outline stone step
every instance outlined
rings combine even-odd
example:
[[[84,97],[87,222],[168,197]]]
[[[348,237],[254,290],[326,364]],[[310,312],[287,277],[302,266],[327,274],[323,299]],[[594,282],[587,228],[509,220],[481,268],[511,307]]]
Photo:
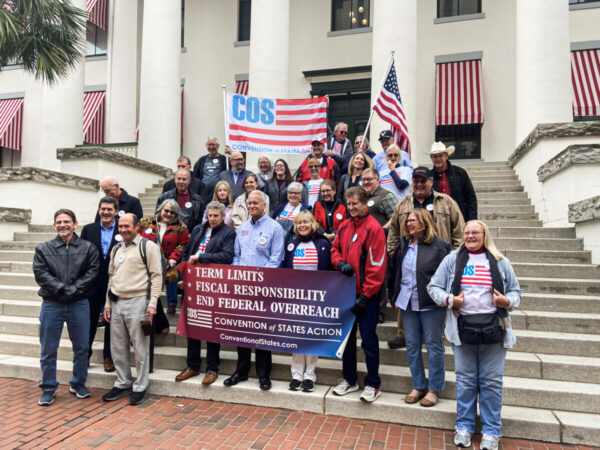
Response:
[[[587,251],[565,251],[543,250],[507,250],[499,249],[512,262],[531,262],[554,263],[577,264],[577,263],[588,264],[591,262],[591,252]]]
[[[515,351],[529,353],[539,353],[555,355],[579,356],[588,357],[600,357],[600,335],[568,333],[564,333],[549,331],[541,331],[523,330],[515,329],[515,334],[517,338],[517,343],[514,348]]]
[[[536,220],[538,217],[537,213],[533,212],[516,212],[511,209],[511,210],[480,211],[478,211],[478,218],[485,222],[497,220]]]
[[[53,235],[56,235],[56,231],[54,229],[52,225],[48,225],[30,224],[28,226],[28,231],[31,232],[51,232],[55,234]],[[85,223],[80,223],[80,224],[76,229],[76,231],[79,235]]]
[[[158,369],[151,376],[149,393],[162,395],[187,397],[260,406],[287,408],[293,405],[294,409],[326,414],[400,423],[417,426],[429,426],[433,423],[439,428],[454,429],[456,414],[456,404],[454,400],[442,398],[435,408],[423,408],[417,405],[408,405],[403,402],[404,393],[395,394],[383,389],[383,395],[377,402],[376,407],[369,407],[358,400],[359,392],[336,398],[331,392],[331,386],[317,382],[315,390],[311,394],[288,391],[288,381],[274,380],[272,390],[265,392],[260,392],[256,378],[230,388],[224,387],[221,380],[227,376],[222,374],[217,382],[208,387],[200,385],[202,377],[196,377],[181,383],[172,381],[179,371]],[[575,413],[562,410],[548,410],[525,407],[505,406],[503,410],[503,435],[507,436],[558,442],[569,443],[585,443],[596,445],[600,428],[597,414]],[[0,376],[39,380],[39,359],[34,357],[17,357],[9,355],[0,355]],[[100,366],[92,366],[89,371],[88,386],[110,389],[114,382],[115,374],[105,374]],[[58,360],[57,375],[59,382],[68,383],[72,373],[72,363]],[[557,417],[564,418],[562,423]]]
[[[5,250],[28,250],[30,251],[35,250],[36,246],[39,245],[39,242],[31,241],[17,241],[9,240],[11,241],[5,240],[7,241],[0,241],[0,249]]]
[[[531,201],[526,197],[520,198],[507,198],[503,199],[491,198],[482,198],[479,195],[477,198],[478,207],[489,205],[495,205],[501,202],[506,205],[531,205]]]
[[[152,187],[154,188],[146,188],[144,194],[153,194],[158,196],[161,192],[162,194],[162,187],[156,187],[158,188]]]
[[[517,250],[583,250],[583,240],[581,239],[565,238],[567,239],[559,238],[550,239],[544,238],[532,238],[528,237],[524,238],[510,237],[503,237],[501,238],[495,238],[494,243],[498,249]]]
[[[473,183],[480,182],[484,182],[492,180],[497,181],[518,181],[518,177],[514,171],[508,170],[503,170],[499,171],[479,171],[471,172],[469,176],[472,182]]]
[[[502,212],[510,211],[516,213],[534,213],[535,211],[533,205],[518,205],[496,204],[491,204],[489,205],[478,205],[478,215],[489,213]]]
[[[34,278],[33,273],[14,273],[0,272],[0,285],[25,286],[35,287],[37,284]]]
[[[499,192],[486,192],[478,193],[477,196],[478,202],[480,199],[485,200],[493,200],[516,199],[529,199],[526,192],[522,191],[510,192],[503,192],[497,191]]]
[[[513,185],[509,186],[503,185],[495,185],[491,184],[489,185],[482,185],[474,186],[476,194],[479,198],[480,193],[504,193],[506,197],[511,197],[512,192],[524,192],[524,189],[522,185]]]
[[[542,222],[539,220],[530,219],[528,220],[521,220],[499,219],[489,220],[489,219],[484,222],[490,227],[503,227],[501,228],[509,227],[515,228],[524,227],[542,227]]]
[[[518,179],[513,179],[515,180],[508,181],[501,179],[496,179],[496,177],[488,177],[488,178],[478,181],[472,183],[476,191],[480,188],[494,187],[498,187],[498,188],[510,190],[511,188],[522,187],[522,185]]]
[[[14,240],[17,241],[42,242],[53,239],[57,236],[57,232],[14,232]]]
[[[28,262],[32,262],[34,254],[34,251],[22,250],[0,250],[0,260],[18,261]]]
[[[24,273],[32,273],[32,262],[20,262],[6,261],[0,260],[0,272]]]
[[[4,285],[0,285],[0,290],[3,298],[14,300],[36,300],[41,301],[41,298],[37,294],[39,287],[37,286],[24,286]]]
[[[533,293],[559,294],[574,295],[591,295],[593,296],[600,295],[600,280],[578,279],[554,278],[524,277],[520,277],[519,282],[521,287],[524,292]]]
[[[475,177],[485,177],[492,178],[499,175],[505,176],[506,175],[516,175],[515,171],[509,167],[492,169],[488,168],[481,168],[473,169],[469,167],[467,171],[471,179]]]
[[[142,204],[145,201],[151,201],[156,202],[156,200],[159,196],[161,194],[156,194],[152,193],[148,194],[149,193],[143,193],[139,195],[139,199]]]
[[[589,313],[596,314],[600,314],[600,296],[570,295],[557,294],[535,293],[524,292],[522,296],[520,308],[527,311],[536,311],[563,312],[584,314]]]
[[[592,279],[600,279],[600,266],[591,264],[559,264],[533,263],[513,262],[513,267],[517,278],[524,277],[542,277],[547,278],[555,276],[559,276],[565,278]]]
[[[576,238],[575,229],[574,227],[547,228],[541,227],[522,227],[516,228],[504,227],[489,227],[491,236],[495,238],[500,237],[516,237],[520,238],[531,237],[540,238],[538,237],[549,238]]]

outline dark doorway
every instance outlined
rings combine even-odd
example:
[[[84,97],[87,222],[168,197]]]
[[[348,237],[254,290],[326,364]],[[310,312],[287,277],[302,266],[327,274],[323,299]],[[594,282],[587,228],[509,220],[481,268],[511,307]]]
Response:
[[[452,125],[442,125],[436,126],[435,141],[441,141],[447,146],[455,145],[455,151],[451,159],[481,159],[481,128],[483,124]]]

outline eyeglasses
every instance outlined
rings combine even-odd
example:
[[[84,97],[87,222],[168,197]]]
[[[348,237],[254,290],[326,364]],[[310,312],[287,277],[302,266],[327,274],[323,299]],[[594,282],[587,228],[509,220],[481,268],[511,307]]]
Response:
[[[338,130],[340,131],[337,131],[341,134],[347,134],[347,131]]]
[[[407,219],[406,222],[407,224],[412,223],[418,222],[418,220],[416,219]]]
[[[398,154],[388,154],[387,156],[391,158],[399,158],[400,155]]]
[[[175,211],[167,209],[164,209],[162,210],[165,214],[170,215],[174,215],[176,214]]]
[[[235,162],[239,161],[243,161],[243,158],[230,158],[231,161],[237,161]]]
[[[476,231],[473,232],[469,231],[465,231],[463,234],[467,236],[470,235],[475,236],[477,236],[483,233]]]
[[[413,179],[413,184],[417,185],[420,184],[426,184],[428,180],[426,179],[418,178],[420,179]]]
[[[364,176],[361,180],[363,183],[367,182],[367,183],[371,182],[375,180],[375,178],[364,178]]]
[[[309,167],[308,165],[309,169],[320,169],[320,166],[316,165],[310,165]]]
[[[292,191],[288,191],[288,194],[293,195],[301,195],[301,193],[299,192]]]
[[[335,192],[331,189],[321,189],[321,192],[322,194],[327,193]]]

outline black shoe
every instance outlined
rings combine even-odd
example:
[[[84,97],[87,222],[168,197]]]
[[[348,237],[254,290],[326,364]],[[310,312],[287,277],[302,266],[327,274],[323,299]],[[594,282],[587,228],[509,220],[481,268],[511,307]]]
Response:
[[[292,379],[292,380],[289,384],[289,390],[295,391],[299,390],[302,384],[303,383],[296,379]]]
[[[123,389],[117,387],[113,387],[110,391],[106,393],[102,396],[103,400],[108,401],[114,401],[126,396],[127,396],[132,393],[132,389],[131,387]]]
[[[266,390],[264,391],[271,389],[272,385],[272,384],[269,378],[265,377],[261,377],[259,381],[259,385],[261,390]]]
[[[397,349],[406,347],[406,343],[405,338],[398,336],[396,336],[396,337],[390,340],[388,340],[388,347],[391,349]]]
[[[248,380],[248,376],[247,375],[243,376],[237,373],[234,373],[233,375],[228,378],[224,380],[223,384],[226,386],[233,386],[241,382]]]
[[[305,392],[310,392],[314,391],[314,383],[312,380],[306,379],[305,379],[302,384],[302,391]]]
[[[146,390],[142,391],[136,392],[135,391],[131,393],[129,404],[130,402],[130,405],[138,405],[144,402],[145,398]]]

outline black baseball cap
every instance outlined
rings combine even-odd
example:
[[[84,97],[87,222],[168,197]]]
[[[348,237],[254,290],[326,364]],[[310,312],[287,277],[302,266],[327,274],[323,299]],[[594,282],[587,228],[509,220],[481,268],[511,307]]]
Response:
[[[322,141],[321,143],[321,140],[317,139],[314,139],[311,143],[311,145],[314,145],[315,143],[320,145],[324,145]]]
[[[421,166],[414,169],[412,176],[413,180],[416,177],[422,177],[426,179],[433,179],[433,175],[430,169],[424,166]]]
[[[390,131],[392,130],[384,130],[380,132],[378,140],[380,140],[388,138],[393,138],[393,133]]]

